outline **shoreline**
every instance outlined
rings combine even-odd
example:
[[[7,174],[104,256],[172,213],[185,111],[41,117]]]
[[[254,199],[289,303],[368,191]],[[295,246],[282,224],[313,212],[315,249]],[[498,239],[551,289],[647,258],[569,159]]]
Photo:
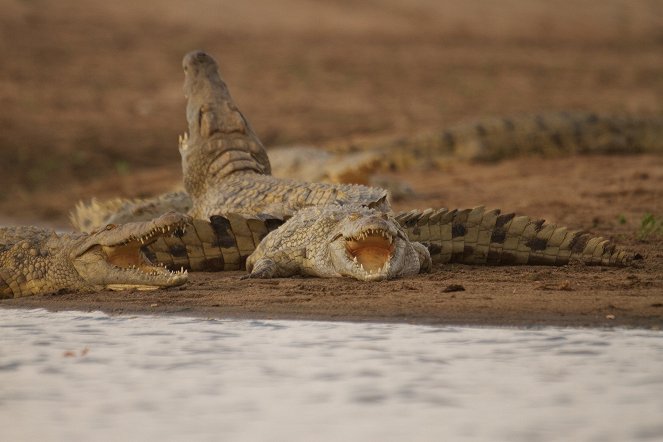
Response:
[[[578,271],[586,276],[606,274],[599,267],[569,266],[551,269],[530,266],[488,268],[454,265],[435,269],[433,273],[412,278],[372,283],[347,280],[302,278],[259,281],[239,281],[242,272],[206,273],[193,274],[189,283],[183,287],[149,292],[114,292],[106,291],[88,294],[52,294],[2,300],[0,308],[43,308],[50,311],[100,311],[112,315],[142,314],[163,316],[172,315],[220,319],[301,320],[434,325],[505,327],[621,327],[659,330],[663,328],[663,305],[660,292],[654,284],[643,284],[649,288],[639,290],[594,288],[578,283]],[[632,269],[609,269],[607,273],[629,277]],[[446,292],[447,287],[461,285],[466,290]],[[481,276],[482,281],[467,281],[468,275]],[[575,278],[568,273],[577,273]]]
[[[113,314],[174,314],[215,318],[339,320],[486,326],[562,326],[663,328],[663,235],[653,231],[644,239],[641,224],[644,213],[651,213],[658,224],[663,220],[660,205],[663,186],[663,158],[654,155],[624,156],[590,156],[551,159],[521,158],[488,165],[456,163],[442,174],[411,171],[392,176],[413,184],[414,196],[406,201],[395,202],[395,210],[406,210],[413,207],[470,207],[481,205],[547,219],[553,223],[587,231],[615,241],[621,247],[644,258],[637,267],[600,267],[577,264],[562,266],[520,266],[436,265],[430,274],[379,282],[364,282],[342,278],[296,278],[265,280],[239,280],[243,272],[192,273],[186,286],[150,292],[100,292],[88,294],[63,293],[2,300],[0,307],[45,308],[51,310],[99,310]],[[462,286],[464,291],[450,291],[454,286]]]

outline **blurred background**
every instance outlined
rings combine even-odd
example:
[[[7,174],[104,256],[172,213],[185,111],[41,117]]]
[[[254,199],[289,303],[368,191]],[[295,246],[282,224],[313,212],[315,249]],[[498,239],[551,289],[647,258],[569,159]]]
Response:
[[[361,137],[417,134],[483,116],[551,110],[588,110],[649,115],[663,113],[663,2],[659,0],[498,0],[445,1],[435,0],[366,0],[358,3],[345,0],[260,0],[249,2],[203,0],[188,2],[161,0],[97,2],[78,0],[0,0],[0,187],[0,212],[5,219],[65,224],[67,213],[78,199],[94,196],[144,196],[168,189],[181,178],[176,136],[186,130],[180,58],[191,49],[205,49],[217,59],[234,98],[266,145],[323,144]]]

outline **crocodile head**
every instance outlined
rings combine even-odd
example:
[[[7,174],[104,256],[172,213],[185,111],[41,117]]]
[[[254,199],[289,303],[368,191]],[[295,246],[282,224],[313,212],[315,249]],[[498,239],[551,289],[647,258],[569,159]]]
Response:
[[[390,214],[379,209],[358,205],[334,205],[301,209],[284,224],[264,238],[247,261],[248,278],[267,278],[289,276],[300,274],[322,277],[348,277],[368,281],[375,281],[411,275],[430,270],[431,260],[428,249],[419,243],[410,241],[400,226]]]
[[[329,237],[329,252],[333,267],[340,275],[368,281],[375,281],[417,274],[422,270],[430,269],[430,257],[426,248],[417,243],[410,242],[407,236],[391,215],[377,210],[363,207],[354,209],[339,219],[336,226],[332,231]]]
[[[186,271],[171,271],[150,261],[143,252],[143,248],[161,237],[168,236],[183,230],[190,217],[174,212],[169,212],[151,221],[130,223],[119,225],[111,224],[77,240],[69,250],[69,257],[75,270],[85,286],[115,290],[123,290],[130,289],[147,290],[180,285],[186,282],[188,275]]]
[[[188,125],[188,133],[180,137],[180,146],[185,186],[190,195],[198,198],[219,180],[235,172],[250,172],[264,174],[269,174],[271,170],[266,151],[235,103],[230,94],[227,86],[220,76],[217,63],[210,55],[201,51],[193,51],[183,58],[184,82],[184,94],[187,99],[186,113]]]

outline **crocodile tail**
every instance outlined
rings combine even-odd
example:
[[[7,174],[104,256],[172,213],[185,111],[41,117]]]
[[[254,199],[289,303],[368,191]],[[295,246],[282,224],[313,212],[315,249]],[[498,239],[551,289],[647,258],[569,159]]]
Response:
[[[152,198],[142,199],[130,199],[116,198],[102,202],[94,198],[88,203],[79,202],[70,214],[70,221],[76,230],[88,233],[110,224],[123,224],[129,222],[147,221],[158,217],[170,211],[185,213],[189,211],[192,205],[191,199],[185,191],[173,191]]]
[[[133,204],[135,200],[116,198],[105,201],[100,201],[93,197],[88,203],[81,201],[77,203],[74,209],[69,216],[70,222],[76,230],[89,233],[109,223],[107,221],[111,216],[123,207]]]
[[[518,264],[541,265],[564,265],[574,260],[594,265],[627,266],[633,263],[634,255],[619,248],[609,240],[580,231],[568,229],[524,216],[517,216],[513,213],[501,214],[499,210],[485,210],[483,206],[464,210],[432,209],[399,213],[395,218],[404,227],[410,240],[421,242],[429,248],[433,262],[444,263],[455,262],[471,264],[507,265]]]
[[[485,118],[469,123],[456,124],[440,132],[397,140],[368,147],[383,153],[383,167],[398,170],[419,165],[442,165],[451,159],[488,162],[526,155],[557,156],[565,154],[631,153],[663,153],[663,116],[646,117],[622,115],[600,115],[588,112],[547,112],[549,113],[517,115],[503,118],[497,117]]]
[[[270,215],[263,215],[247,216],[235,214],[213,215],[209,220],[193,219],[182,232],[177,233],[171,237],[163,237],[148,246],[143,247],[143,251],[152,262],[157,262],[172,270],[178,270],[182,268],[194,271],[207,271],[240,270],[245,268],[245,262],[247,258],[255,249],[262,239],[271,231],[283,224],[284,220]]]
[[[450,148],[455,156],[464,159],[483,161],[495,161],[507,158],[524,155],[558,156],[562,154],[630,153],[663,152],[663,119],[628,116],[601,115],[585,112],[551,112],[541,114],[525,115],[503,118],[490,118],[471,124],[466,124],[453,127],[440,138],[446,145],[446,149]]]

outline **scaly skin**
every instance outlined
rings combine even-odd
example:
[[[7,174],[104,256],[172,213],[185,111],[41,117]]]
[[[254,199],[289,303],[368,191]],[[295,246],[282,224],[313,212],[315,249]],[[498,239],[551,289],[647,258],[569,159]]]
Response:
[[[573,231],[524,216],[509,214],[501,215],[499,210],[486,211],[483,207],[459,211],[439,210],[414,211],[393,217],[380,210],[351,206],[331,206],[303,209],[279,228],[267,235],[247,261],[248,278],[286,277],[298,274],[322,277],[349,277],[369,281],[389,279],[417,274],[421,271],[431,271],[431,254],[436,262],[456,262],[474,264],[529,264],[560,265],[575,260],[598,265],[630,265],[633,257],[607,240],[582,232]]]
[[[390,214],[378,210],[356,205],[329,205],[302,209],[279,228],[271,232],[262,240],[245,264],[250,278],[264,278],[287,277],[299,274],[320,277],[349,277],[366,281],[376,281],[414,275],[422,271],[429,272],[432,264],[429,252],[422,244],[409,241],[401,227]]]
[[[589,265],[623,266],[632,265],[637,256],[620,249],[610,241],[583,231],[573,230],[524,216],[517,216],[513,213],[503,214],[498,209],[487,211],[482,206],[471,209],[457,210],[439,209],[415,210],[398,214],[395,218],[407,233],[410,240],[421,242],[427,246],[435,263],[457,262],[471,264],[509,265],[516,264],[543,265],[563,265],[573,261],[579,261]]]
[[[216,61],[205,52],[196,51],[186,55],[182,61],[185,74],[184,91],[187,101],[188,134],[180,138],[180,146],[185,188],[194,203],[188,214],[198,219],[206,219],[214,215],[231,212],[248,215],[260,213],[276,213],[288,217],[303,207],[340,202],[354,202],[368,204],[383,199],[386,195],[385,190],[353,185],[336,185],[300,182],[272,177],[266,152],[232,99],[225,83],[221,79]]]
[[[395,222],[405,233],[410,242],[420,242],[429,249],[432,262],[437,264],[454,263],[500,265],[522,264],[533,265],[564,265],[574,260],[591,265],[627,266],[637,263],[637,256],[619,248],[609,241],[582,231],[574,230],[515,214],[500,214],[499,210],[485,210],[482,206],[472,209],[455,210],[439,209],[415,210],[388,216],[389,220]],[[162,263],[170,268],[184,268],[197,271],[239,270],[244,268],[248,257],[256,250],[279,255],[282,262],[288,260],[273,246],[299,240],[303,234],[309,250],[329,250],[329,235],[319,228],[311,229],[309,223],[315,220],[316,210],[329,218],[338,217],[338,227],[347,225],[350,232],[354,225],[362,224],[362,219],[348,220],[348,212],[369,213],[370,209],[352,209],[353,205],[328,208],[306,208],[304,214],[298,213],[284,224],[284,220],[266,215],[249,217],[232,214],[213,216],[210,221],[194,219],[184,235],[159,239],[144,250],[151,260]],[[301,255],[291,257],[296,264],[301,261]],[[258,260],[256,254],[251,262]],[[386,216],[381,210],[379,216]]]
[[[146,220],[170,210],[186,212],[197,218],[204,219],[216,214],[230,212],[251,215],[262,213],[290,216],[301,207],[337,202],[369,203],[384,197],[385,191],[375,188],[308,183],[270,177],[271,165],[264,148],[233,100],[219,73],[217,63],[205,52],[191,52],[184,57],[183,66],[185,73],[184,91],[187,98],[187,115],[189,134],[180,138],[180,146],[186,191],[174,192],[146,200],[115,200],[78,205],[71,217],[74,228],[88,232],[105,224]],[[602,116],[585,112],[552,112],[503,118],[487,118],[474,123],[455,125],[438,134],[405,138],[378,143],[363,143],[332,147],[318,154],[313,148],[292,148],[296,153],[287,152],[276,153],[281,176],[296,176],[306,181],[325,181],[335,183],[371,183],[370,178],[376,170],[391,170],[424,165],[428,167],[453,159],[491,161],[520,154],[535,153],[545,154],[603,152],[663,152],[663,119],[659,117]]]
[[[284,243],[307,223],[298,220],[298,212],[307,207],[341,203],[332,210],[345,223],[343,204],[373,205],[384,213],[390,212],[383,190],[358,186],[347,186],[305,183],[275,178],[269,175],[269,164],[259,141],[233,101],[218,73],[216,62],[206,53],[194,52],[184,57],[185,83],[189,135],[181,137],[180,144],[186,193],[175,194],[177,201],[191,204],[190,214],[195,218],[188,233],[178,238],[160,240],[145,250],[150,257],[171,267],[184,267],[194,270],[226,270],[243,268],[247,258],[269,232],[294,215],[294,219],[282,233],[273,234],[270,243]],[[572,259],[601,264],[627,265],[632,261],[628,255],[599,238],[589,240],[589,236],[533,221],[526,217],[519,217],[505,221],[507,217],[477,209],[470,211],[434,211],[430,210],[397,216],[398,223],[410,232],[411,239],[427,243],[436,262],[564,264]],[[150,214],[166,208],[168,198],[141,201],[131,210],[123,210],[121,216],[133,216],[137,212]],[[324,235],[312,228],[308,241],[322,250],[329,247]],[[279,274],[279,270],[267,270],[266,264],[260,264],[258,274]],[[489,132],[488,125],[474,131],[482,136]],[[539,129],[543,130],[544,122],[535,119]],[[500,120],[506,128],[517,125]],[[453,147],[459,143],[454,138]]]
[[[130,289],[147,290],[179,285],[187,281],[187,272],[172,272],[147,260],[141,250],[160,238],[180,231],[191,219],[185,215],[169,212],[152,221],[119,225],[110,225],[103,229],[90,234],[83,233],[59,234],[51,230],[34,227],[10,227],[0,229],[0,299],[56,292],[63,290],[83,292],[106,289],[119,290]]]
[[[452,126],[438,133],[378,142],[358,143],[328,147],[329,151],[336,154],[321,158],[318,165],[312,164],[314,160],[309,158],[306,170],[318,170],[327,181],[352,182],[362,183],[374,172],[380,170],[401,170],[413,167],[437,168],[446,162],[457,160],[491,162],[523,155],[555,156],[573,154],[617,153],[622,154],[647,153],[663,153],[663,116],[646,117],[640,116],[599,115],[591,112],[549,112],[540,114],[529,114],[498,118],[484,118],[477,121]],[[297,173],[292,166],[288,173]],[[308,174],[310,179],[318,179]]]
[[[413,167],[435,168],[446,162],[461,159],[475,161],[494,161],[519,155],[533,154],[551,156],[572,153],[578,154],[599,153],[663,153],[663,117],[649,117],[597,115],[589,112],[547,112],[549,113],[519,115],[501,118],[485,118],[474,122],[454,125],[439,133],[377,142],[373,141],[321,148],[307,147],[290,147],[271,149],[269,154],[274,174],[281,177],[290,177],[312,182],[374,184],[375,173],[384,170],[401,170]],[[75,229],[89,231],[109,223],[120,223],[150,219],[169,210],[187,212],[193,204],[190,196],[184,191],[165,194],[148,200],[112,200],[101,203],[94,200],[90,203],[78,205],[71,217]]]
[[[109,224],[124,224],[130,222],[149,221],[171,211],[186,213],[191,209],[192,201],[185,191],[175,191],[162,194],[155,198],[143,199],[128,199],[116,198],[100,202],[94,198],[88,203],[79,202],[70,216],[70,220],[75,229],[84,232],[89,233]]]

